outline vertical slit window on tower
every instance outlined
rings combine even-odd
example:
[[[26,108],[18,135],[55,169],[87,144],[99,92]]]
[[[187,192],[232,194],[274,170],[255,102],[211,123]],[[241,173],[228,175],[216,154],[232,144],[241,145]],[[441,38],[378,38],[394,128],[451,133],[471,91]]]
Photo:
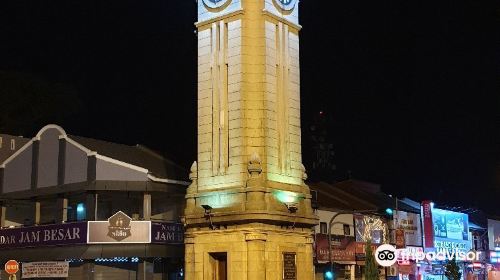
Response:
[[[218,163],[219,159],[219,152],[218,154],[219,146],[219,112],[218,91],[217,87],[218,83],[218,65],[217,61],[218,49],[218,28],[216,23],[212,23],[211,36],[211,78],[212,86],[211,84],[212,92],[212,166],[213,174],[217,176],[219,165]]]
[[[281,41],[280,32],[280,24],[275,25],[276,62],[276,101],[275,99],[276,105],[276,120],[277,124],[276,131],[277,129],[278,161],[279,169],[283,172],[283,162],[282,151],[283,147],[282,142],[283,137],[281,111],[281,76],[280,72],[281,64],[281,48],[280,39]]]
[[[219,174],[224,174],[225,165],[225,156],[224,158],[225,150],[225,125],[226,127],[225,118],[225,92],[224,94],[225,87],[224,82],[225,74],[224,76],[225,65],[224,61],[225,33],[225,25],[222,20],[218,25],[218,55],[217,59],[218,67],[218,79],[219,87],[218,85],[219,111],[219,162]]]
[[[224,45],[224,62],[223,64],[225,68],[224,83],[224,95],[226,115],[225,116],[226,129],[225,134],[225,143],[226,141],[225,148],[226,149],[225,156],[225,161],[226,167],[229,167],[229,150],[230,152],[229,145],[229,93],[228,88],[229,80],[229,76],[228,53],[228,48],[229,32],[228,25],[227,21],[224,25],[225,32]]]
[[[228,25],[225,21],[221,21],[212,24],[211,48],[212,52],[212,102],[212,113],[213,117],[212,124],[213,139],[212,144],[213,148],[212,152],[213,170],[214,175],[223,175],[229,165],[229,131],[228,124],[229,120],[228,99],[228,65],[227,58],[228,36]]]

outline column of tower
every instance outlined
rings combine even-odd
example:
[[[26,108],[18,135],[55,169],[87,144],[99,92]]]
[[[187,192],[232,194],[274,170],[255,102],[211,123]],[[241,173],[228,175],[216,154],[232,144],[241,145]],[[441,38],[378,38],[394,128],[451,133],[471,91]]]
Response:
[[[291,0],[198,0],[198,7],[198,121],[198,160],[192,165],[190,177],[192,181],[186,196],[185,220],[186,228],[186,279],[213,279],[214,265],[223,258],[227,258],[227,271],[229,279],[281,279],[283,272],[283,255],[296,256],[296,279],[312,279],[312,228],[317,221],[311,208],[309,189],[304,183],[305,170],[301,162],[299,46],[298,2]]]

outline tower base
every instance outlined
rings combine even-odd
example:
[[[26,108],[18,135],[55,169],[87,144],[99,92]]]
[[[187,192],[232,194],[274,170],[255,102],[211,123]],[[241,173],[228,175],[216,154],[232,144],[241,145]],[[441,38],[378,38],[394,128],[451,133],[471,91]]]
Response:
[[[185,237],[185,280],[210,280],[217,279],[240,280],[310,280],[314,279],[312,230],[308,228],[297,228],[259,223],[249,223],[238,225],[233,225],[216,229],[208,227],[198,228],[188,228]]]

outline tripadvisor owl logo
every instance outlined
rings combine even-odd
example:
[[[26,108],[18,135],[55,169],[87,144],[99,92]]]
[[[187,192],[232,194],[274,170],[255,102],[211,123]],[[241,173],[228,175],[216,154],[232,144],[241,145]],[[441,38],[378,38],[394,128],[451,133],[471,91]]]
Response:
[[[397,261],[396,254],[396,248],[393,246],[389,244],[384,244],[380,246],[379,246],[375,252],[375,258],[377,262],[380,266],[387,267],[394,265]]]

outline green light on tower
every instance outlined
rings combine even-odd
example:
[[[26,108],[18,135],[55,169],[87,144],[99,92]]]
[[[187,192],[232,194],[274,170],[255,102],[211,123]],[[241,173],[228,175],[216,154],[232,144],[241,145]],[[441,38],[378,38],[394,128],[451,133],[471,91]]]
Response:
[[[297,193],[293,192],[277,190],[277,191],[274,192],[274,195],[277,200],[283,203],[295,203],[299,201],[303,197]]]

